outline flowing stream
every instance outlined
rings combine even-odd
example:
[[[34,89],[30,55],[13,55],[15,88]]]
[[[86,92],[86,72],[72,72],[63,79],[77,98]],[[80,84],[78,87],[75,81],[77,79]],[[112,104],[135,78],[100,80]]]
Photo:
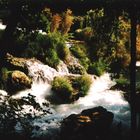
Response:
[[[36,137],[45,136],[52,140],[55,140],[59,134],[61,122],[64,118],[73,113],[79,113],[83,110],[89,108],[91,108],[97,106],[102,106],[106,108],[108,110],[114,113],[114,119],[113,123],[116,128],[120,121],[125,134],[125,131],[129,131],[130,125],[130,107],[127,101],[123,98],[122,91],[114,90],[110,90],[110,89],[114,84],[115,86],[115,82],[111,80],[110,75],[111,74],[106,73],[100,77],[95,76],[91,75],[93,81],[88,93],[89,94],[84,97],[79,98],[77,101],[73,102],[75,103],[67,104],[55,105],[50,103],[50,106],[52,114],[45,115],[40,118],[36,119],[32,122],[32,124],[35,128],[32,132],[32,137]],[[33,83],[31,89],[26,90],[18,92],[17,94],[12,97],[15,98],[19,98],[23,96],[25,96],[29,93],[36,96],[36,100],[41,103],[45,101],[50,102],[46,99],[52,94],[51,87],[51,83],[54,77],[56,76],[69,75],[74,75],[69,73],[67,68],[63,61],[57,71],[49,66],[45,65],[40,62],[36,60],[30,60],[28,61],[27,62],[27,66],[29,70],[29,74],[32,78],[33,79]],[[17,124],[15,128],[18,132],[22,131],[20,124]],[[29,112],[28,111],[25,106],[25,111]]]

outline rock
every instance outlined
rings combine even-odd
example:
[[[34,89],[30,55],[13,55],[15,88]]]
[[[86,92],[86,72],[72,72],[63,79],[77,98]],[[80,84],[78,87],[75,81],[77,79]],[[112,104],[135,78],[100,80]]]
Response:
[[[28,72],[26,64],[27,59],[23,58],[21,58],[15,57],[8,53],[6,55],[5,61],[6,59],[6,67],[13,70],[18,70],[22,71],[26,73]]]
[[[78,64],[68,65],[68,69],[70,73],[75,74],[85,74],[86,72],[84,68],[84,67],[77,63]]]
[[[7,90],[11,92],[13,91],[17,91],[22,90],[27,88],[31,88],[32,80],[24,73],[20,71],[14,70],[16,71],[11,71],[13,72],[9,73],[7,81]]]
[[[85,69],[80,63],[78,59],[71,55],[69,55],[65,63],[66,63],[69,71],[69,73],[78,74],[86,74],[86,70]]]
[[[101,140],[106,138],[109,134],[110,127],[112,123],[114,115],[110,112],[108,111],[104,108],[100,106],[99,107],[91,108],[93,109],[88,109],[83,111],[79,114],[73,114],[69,116],[62,121],[61,130],[61,140],[91,140],[89,139],[96,140]]]
[[[53,91],[49,98],[49,101],[53,103],[58,104],[71,103],[77,100],[81,97],[82,97],[86,96],[89,90],[92,83],[92,80],[90,76],[88,75],[68,75],[64,76],[56,76],[53,81],[52,84],[52,91]]]

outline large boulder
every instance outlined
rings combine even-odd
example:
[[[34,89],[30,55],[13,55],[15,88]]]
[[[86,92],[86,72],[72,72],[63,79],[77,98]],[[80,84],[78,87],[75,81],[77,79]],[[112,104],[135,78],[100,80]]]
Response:
[[[24,73],[20,71],[16,70],[11,72],[8,74],[7,85],[6,83],[7,86],[6,87],[8,91],[13,92],[26,89],[29,88],[31,88],[32,80]]]
[[[26,64],[27,59],[23,58],[21,58],[15,57],[8,53],[7,52],[5,59],[6,63],[6,67],[9,69],[14,70],[18,70],[22,71],[26,73],[28,73],[27,65]]]
[[[66,76],[56,76],[52,82],[52,89],[53,93],[51,94],[49,98],[50,102],[52,102],[56,104],[57,104],[71,103],[79,99],[79,97],[83,97],[87,95],[89,90],[92,83],[92,79],[90,75],[70,75]]]
[[[61,140],[91,140],[89,139],[96,140],[101,140],[107,138],[109,135],[110,126],[111,126],[113,120],[114,114],[108,111],[104,108],[100,106],[99,107],[91,108],[93,109],[88,109],[83,111],[79,114],[73,114],[69,116],[62,121],[61,132]]]

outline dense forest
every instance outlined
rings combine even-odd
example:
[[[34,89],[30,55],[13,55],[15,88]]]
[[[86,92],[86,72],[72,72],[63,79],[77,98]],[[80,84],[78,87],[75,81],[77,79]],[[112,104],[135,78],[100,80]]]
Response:
[[[55,0],[25,0],[21,1],[17,0],[0,0],[0,125],[0,137],[8,140],[12,138],[16,139],[55,140],[65,139],[72,140],[80,139],[82,140],[89,139],[102,140],[106,139],[113,140],[121,139],[130,140],[139,136],[140,120],[136,118],[136,114],[139,118],[140,107],[140,82],[139,68],[140,54],[140,41],[139,6],[140,2],[137,0],[134,1],[128,0],[63,0],[59,1]],[[54,110],[62,115],[58,110],[58,105],[62,109],[66,105],[74,105],[79,103],[82,99],[87,97],[93,86],[94,82],[106,74],[109,74],[110,80],[116,83],[113,85],[109,85],[107,90],[112,91],[120,91],[123,103],[128,103],[129,109],[131,115],[130,120],[130,126],[131,133],[124,134],[125,129],[120,119],[117,123],[116,128],[112,129],[113,118],[117,118],[115,113],[109,108],[107,108],[100,103],[96,105],[91,109],[91,105],[87,108],[80,109],[81,114],[71,115],[76,112],[71,109],[71,112],[64,116],[60,120],[57,117],[53,118]],[[56,126],[56,119],[59,120],[60,130],[56,132],[56,128],[50,131],[48,126],[54,121]],[[45,123],[47,124],[48,129],[43,130],[43,123],[39,122],[41,127],[34,124],[38,119],[42,120],[46,117]],[[104,81],[100,81],[100,84],[109,82],[105,79]],[[37,137],[32,134],[41,134]],[[45,97],[42,102],[42,95]],[[101,84],[100,89],[104,88]],[[43,91],[44,85],[46,89]],[[23,96],[19,97],[21,93]],[[115,108],[115,104],[112,106]]]

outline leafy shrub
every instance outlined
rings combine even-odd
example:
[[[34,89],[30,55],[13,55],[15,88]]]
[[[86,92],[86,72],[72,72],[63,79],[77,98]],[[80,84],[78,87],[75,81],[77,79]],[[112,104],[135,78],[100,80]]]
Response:
[[[105,62],[103,60],[99,59],[99,61],[95,62],[89,66],[88,71],[88,73],[98,75],[96,76],[101,76],[107,69],[107,64],[105,64]]]
[[[38,57],[40,53],[40,56],[44,54],[43,53],[41,46],[40,48],[37,42],[30,42],[27,48],[26,48],[22,54],[23,57],[30,58],[37,57],[35,58],[41,59]]]
[[[61,42],[59,44],[58,42],[57,49],[57,53],[60,59],[62,60],[66,60],[70,53],[69,48],[66,46],[67,45]]]
[[[2,89],[6,89],[6,83],[8,79],[8,76],[10,72],[7,68],[3,67],[1,70],[0,75],[0,88]]]
[[[73,87],[76,89],[78,89],[78,91],[80,94],[80,96],[85,96],[87,93],[92,83],[92,80],[90,76],[86,75],[82,75],[82,76],[75,78],[73,82]]]
[[[47,42],[46,47],[48,47],[43,49],[46,50],[50,49],[56,52],[56,53],[58,57],[58,59],[60,59],[65,60],[69,54],[69,50],[66,46],[66,43],[65,43],[67,39],[67,37],[62,35],[58,32],[52,32],[54,33],[49,33],[46,38],[47,40]],[[47,57],[48,57],[48,53],[44,55],[46,56]]]
[[[67,36],[63,36],[60,32],[55,32],[51,33],[48,33],[46,37],[46,46],[47,48],[50,47],[55,49],[59,43],[65,44],[65,40],[67,39]]]
[[[55,103],[68,103],[72,102],[76,100],[80,97],[82,97],[86,95],[89,89],[92,82],[91,78],[89,77],[91,76],[85,75],[81,75],[83,76],[73,77],[75,76],[63,77],[55,77],[54,81],[52,83],[52,90],[54,91],[54,95],[56,95],[52,97]]]
[[[59,65],[60,60],[58,56],[56,51],[55,50],[50,48],[46,53],[45,55],[46,55],[45,63],[54,68],[57,68],[58,63]]]
[[[55,78],[52,84],[52,89],[55,93],[59,97],[65,102],[65,101],[69,101],[72,95],[73,90],[72,86],[70,82],[67,78],[63,77],[55,77]]]
[[[85,45],[75,45],[71,47],[70,46],[70,50],[74,56],[80,60],[81,65],[83,65],[86,70],[87,70],[87,69],[89,65],[90,61],[88,57],[87,49]]]
[[[126,91],[124,90],[128,91],[130,86],[130,81],[127,79],[123,77],[120,77],[114,81],[116,81],[116,87],[121,90]]]
[[[22,129],[22,133],[25,137],[26,138],[31,138],[33,127],[32,123],[35,119],[40,118],[40,115],[45,115],[50,113],[52,113],[47,110],[50,109],[46,107],[48,107],[48,104],[44,103],[43,102],[42,106],[35,100],[35,96],[28,94],[28,96],[24,97],[23,97],[20,99],[14,99],[9,96],[4,96],[0,94],[0,125],[0,137],[6,139],[10,137],[17,138],[15,137],[19,135],[17,134],[19,133],[15,132],[15,127],[17,123],[21,125]],[[22,107],[26,105],[29,107],[29,106],[32,108],[29,113],[25,112],[24,107]],[[47,108],[44,110],[43,106]]]

